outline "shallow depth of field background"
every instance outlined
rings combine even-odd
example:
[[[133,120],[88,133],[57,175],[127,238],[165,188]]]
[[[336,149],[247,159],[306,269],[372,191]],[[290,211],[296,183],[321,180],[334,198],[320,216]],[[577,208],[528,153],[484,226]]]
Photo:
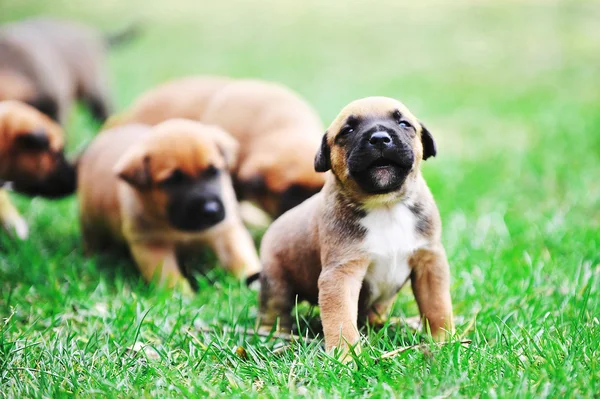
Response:
[[[438,157],[424,163],[424,173],[439,206],[444,224],[443,239],[452,268],[452,293],[460,336],[474,340],[468,348],[457,345],[410,350],[390,360],[378,360],[384,352],[419,342],[423,337],[400,326],[369,332],[358,366],[342,365],[325,355],[316,343],[300,342],[281,354],[271,353],[281,342],[234,331],[232,327],[253,328],[257,305],[256,294],[218,270],[208,272],[195,299],[151,288],[142,284],[128,261],[112,256],[82,257],[75,198],[56,202],[15,197],[18,206],[31,224],[31,239],[21,244],[0,236],[0,397],[183,397],[393,397],[559,397],[593,397],[600,392],[600,37],[600,3],[591,1],[427,1],[411,6],[394,1],[274,1],[253,2],[141,1],[0,0],[0,23],[42,13],[80,20],[112,33],[135,21],[144,27],[140,37],[110,52],[116,107],[122,110],[142,91],[171,78],[191,74],[219,74],[279,81],[296,90],[317,108],[326,126],[346,103],[363,96],[384,95],[399,98],[430,128],[438,143]],[[98,130],[83,111],[76,110],[68,127],[70,155],[79,152]],[[402,318],[418,314],[409,287],[402,291],[392,312]],[[298,318],[310,318],[317,312],[302,306]],[[137,341],[149,349],[133,348]],[[214,262],[208,254],[201,263]]]

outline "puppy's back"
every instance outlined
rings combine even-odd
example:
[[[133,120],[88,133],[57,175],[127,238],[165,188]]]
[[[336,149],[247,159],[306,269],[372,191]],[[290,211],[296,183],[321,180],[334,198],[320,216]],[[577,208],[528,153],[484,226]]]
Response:
[[[94,237],[98,237],[102,235],[108,235],[112,237],[122,237],[120,208],[117,194],[118,178],[113,171],[114,166],[125,152],[132,146],[139,142],[150,130],[149,125],[133,124],[119,127],[102,132],[91,143],[78,161],[78,189],[80,218],[84,235],[88,242]]]
[[[110,118],[106,126],[111,127],[132,123],[142,123],[150,125],[155,125],[169,119],[176,118],[182,118],[200,121],[209,103],[216,93],[230,83],[232,79],[226,77],[212,76],[193,76],[179,79],[168,82],[151,89],[140,96],[127,111]]]
[[[265,137],[269,131],[278,135],[277,140],[281,140],[280,131],[292,127],[286,138],[293,132],[306,137],[312,134],[320,140],[323,129],[318,113],[299,95],[285,86],[277,83],[251,79],[237,80],[218,91],[212,99],[203,116],[202,121],[206,123],[219,125],[239,140],[254,139]]]

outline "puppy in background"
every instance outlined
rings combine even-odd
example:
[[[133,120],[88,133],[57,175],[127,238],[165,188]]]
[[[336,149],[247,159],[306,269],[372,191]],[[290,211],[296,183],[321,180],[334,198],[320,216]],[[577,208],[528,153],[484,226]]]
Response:
[[[238,161],[233,170],[236,189],[239,199],[255,202],[272,217],[277,217],[287,210],[292,208],[319,191],[324,183],[324,177],[313,170],[313,155],[319,147],[323,126],[315,110],[294,92],[280,84],[250,79],[233,79],[209,76],[205,77],[188,77],[161,85],[141,95],[126,112],[109,120],[108,127],[131,123],[155,124],[170,118],[188,118],[221,127],[235,137],[240,143],[240,153]]]
[[[14,190],[30,196],[43,196],[49,198],[58,198],[74,193],[76,186],[76,175],[74,166],[65,159],[64,152],[64,140],[62,128],[48,117],[29,105],[14,101],[1,101],[0,106],[0,221],[5,228],[15,232],[17,236],[23,239],[27,237],[27,225],[11,203],[7,193],[2,187],[4,182],[11,182]]]
[[[64,126],[74,100],[81,100],[89,109],[93,117],[101,122],[105,120],[111,111],[109,84],[106,68],[106,51],[108,47],[130,38],[136,31],[132,28],[111,37],[105,37],[87,26],[73,22],[49,18],[34,18],[6,24],[0,27],[0,100],[18,100],[32,105]]]
[[[261,267],[252,238],[241,221],[229,171],[236,159],[239,144],[222,129],[187,120],[173,119],[152,127],[139,124],[125,125],[102,132],[90,145],[80,158],[78,175],[81,225],[86,252],[99,251],[114,246],[127,245],[144,279],[150,281],[157,276],[159,281],[170,286],[182,284],[187,291],[190,287],[182,272],[177,256],[183,253],[197,251],[199,246],[206,245],[214,250],[221,264],[239,278],[258,273]]]
[[[261,274],[260,318],[264,325],[273,325],[278,318],[282,328],[290,328],[292,320],[290,315],[296,296],[320,305],[326,348],[342,347],[344,353],[359,342],[358,322],[380,322],[384,320],[401,287],[410,279],[415,297],[426,327],[437,340],[453,330],[452,309],[449,287],[449,268],[441,241],[441,221],[435,202],[420,172],[421,161],[436,155],[436,147],[432,135],[403,104],[390,98],[370,97],[353,102],[344,108],[327,130],[315,160],[315,169],[320,172],[331,172],[322,191],[276,220],[264,236],[261,247],[261,258],[264,269]]]

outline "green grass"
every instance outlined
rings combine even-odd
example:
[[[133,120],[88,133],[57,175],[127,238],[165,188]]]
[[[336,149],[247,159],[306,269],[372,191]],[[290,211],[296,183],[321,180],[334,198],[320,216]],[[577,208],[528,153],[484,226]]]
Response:
[[[257,308],[256,295],[217,269],[201,279],[198,297],[188,298],[144,286],[127,260],[110,257],[83,258],[80,246],[76,199],[54,202],[14,197],[31,225],[31,238],[22,244],[0,237],[0,397],[260,397],[567,397],[598,397],[600,390],[600,76],[600,7],[597,2],[508,2],[492,1],[430,2],[417,6],[399,6],[393,1],[367,2],[267,1],[255,3],[171,1],[167,2],[85,2],[13,0],[0,5],[2,21],[43,12],[81,19],[110,32],[137,18],[147,24],[143,37],[110,53],[117,107],[123,108],[141,91],[167,79],[190,73],[218,73],[236,76],[253,76],[283,82],[303,94],[318,109],[326,124],[349,101],[367,95],[387,95],[401,99],[424,121],[437,139],[440,155],[424,166],[424,173],[436,198],[444,223],[444,240],[452,270],[452,295],[456,313],[465,319],[457,327],[458,333],[474,341],[470,346],[451,345],[406,351],[393,359],[380,360],[382,353],[423,340],[421,336],[397,327],[370,332],[356,365],[343,365],[326,355],[318,343],[303,341],[279,355],[272,352],[282,342],[231,331],[233,326],[253,327]],[[69,128],[71,153],[82,147],[96,131],[82,112],[76,112]],[[396,316],[409,317],[418,314],[410,289],[404,289],[393,310]],[[154,349],[146,353],[129,349],[138,341]],[[245,347],[246,357],[235,354],[238,347]],[[304,306],[298,317],[309,317]]]

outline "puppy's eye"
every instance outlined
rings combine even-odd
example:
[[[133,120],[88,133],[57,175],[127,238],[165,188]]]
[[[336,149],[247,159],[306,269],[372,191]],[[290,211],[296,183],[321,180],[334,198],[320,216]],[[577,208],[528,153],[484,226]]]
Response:
[[[340,130],[339,136],[345,136],[354,132],[354,129],[348,125]]]
[[[399,126],[405,129],[412,128],[412,126],[409,122],[402,120],[398,122]]]
[[[159,183],[163,186],[167,186],[171,187],[178,186],[185,183],[189,180],[188,176],[185,173],[178,169],[175,169],[171,174],[171,175]]]
[[[217,168],[213,165],[208,166],[203,173],[203,177],[208,178],[217,176],[219,173],[220,172],[218,168]]]

